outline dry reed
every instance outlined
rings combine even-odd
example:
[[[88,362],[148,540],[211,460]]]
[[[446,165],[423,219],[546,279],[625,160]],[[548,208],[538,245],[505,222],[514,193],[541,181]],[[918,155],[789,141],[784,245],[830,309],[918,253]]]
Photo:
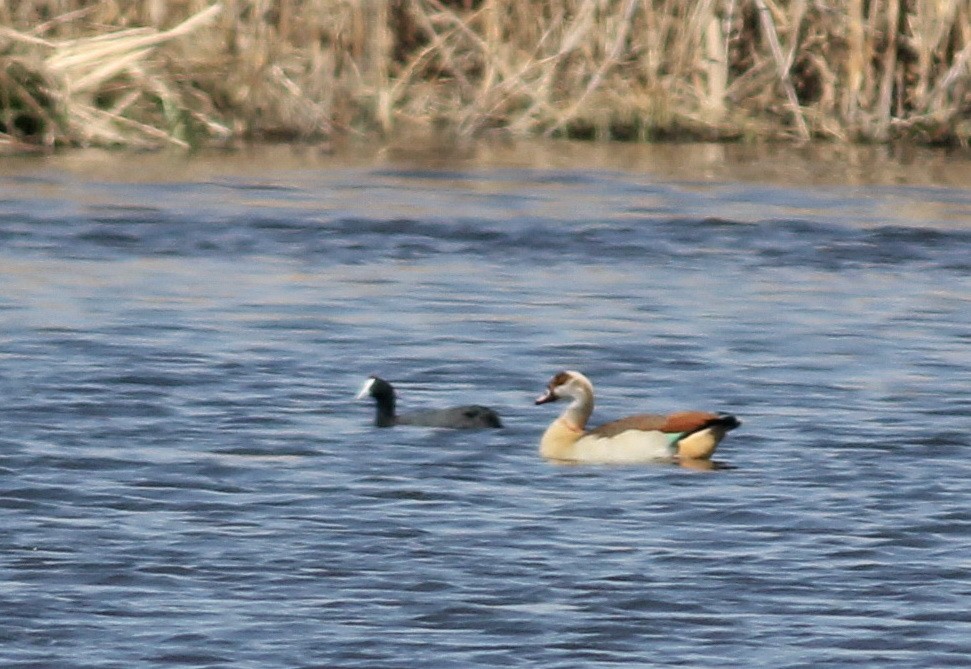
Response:
[[[541,135],[610,139],[829,139],[882,142],[905,137],[924,143],[967,143],[971,137],[971,0],[466,0],[155,0],[88,3],[81,0],[36,0],[0,3],[0,142],[10,147],[72,145],[179,146],[250,137],[310,138],[419,130],[466,138],[495,130],[521,136]]]

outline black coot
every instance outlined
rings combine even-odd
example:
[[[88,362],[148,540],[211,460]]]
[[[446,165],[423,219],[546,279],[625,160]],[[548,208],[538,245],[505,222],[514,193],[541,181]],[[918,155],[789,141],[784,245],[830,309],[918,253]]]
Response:
[[[358,400],[369,394],[376,402],[375,425],[379,427],[390,427],[396,425],[409,425],[431,427],[466,429],[483,428],[498,428],[503,427],[498,414],[490,408],[478,405],[472,405],[436,410],[426,410],[397,415],[395,411],[396,395],[391,384],[377,376],[370,376],[357,396]]]

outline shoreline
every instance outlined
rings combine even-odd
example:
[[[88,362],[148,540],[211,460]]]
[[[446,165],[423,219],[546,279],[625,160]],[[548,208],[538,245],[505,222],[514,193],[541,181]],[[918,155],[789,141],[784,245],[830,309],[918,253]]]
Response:
[[[583,170],[650,175],[659,183],[679,184],[688,188],[710,188],[729,183],[758,183],[807,188],[934,187],[966,189],[971,180],[971,150],[952,151],[906,144],[894,145],[861,145],[812,142],[799,146],[781,143],[737,144],[693,142],[675,143],[626,143],[527,138],[507,141],[480,140],[461,143],[425,141],[335,141],[322,146],[311,143],[249,143],[233,149],[130,151],[96,147],[72,149],[43,154],[27,154],[0,159],[0,177],[20,174],[33,169],[63,171],[115,183],[162,183],[219,179],[231,174],[246,178],[273,178],[270,174],[321,170],[346,172],[401,169],[435,178],[458,170],[490,174],[500,182],[508,171],[538,170],[569,175],[582,166]]]

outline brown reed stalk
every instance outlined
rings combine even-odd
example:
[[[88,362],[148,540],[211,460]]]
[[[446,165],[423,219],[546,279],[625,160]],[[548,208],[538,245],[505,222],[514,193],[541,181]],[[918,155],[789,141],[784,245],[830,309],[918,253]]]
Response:
[[[879,94],[876,113],[877,117],[873,135],[880,140],[886,140],[889,136],[893,112],[894,88],[898,73],[898,31],[900,4],[898,0],[887,0],[887,6],[884,29],[886,44],[881,64],[882,70],[880,79]]]
[[[706,15],[703,20],[706,83],[704,112],[712,123],[721,123],[725,115],[729,76],[729,48],[728,43],[735,0],[729,0],[724,4],[725,18],[720,18],[713,3],[708,4]]]
[[[804,118],[802,110],[790,76],[791,60],[783,55],[774,20],[767,4],[767,0],[755,0],[763,30],[768,42],[774,62],[778,72],[779,82],[784,92],[797,128],[799,138],[804,141],[810,139],[810,134]],[[792,32],[798,34],[798,24]],[[796,6],[804,4],[797,1]]]
[[[858,124],[860,120],[862,87],[866,76],[866,64],[869,60],[868,45],[864,36],[865,20],[863,14],[863,5],[862,0],[849,0],[847,15],[847,57],[845,63],[845,74],[846,80],[843,90],[842,114],[848,123]]]

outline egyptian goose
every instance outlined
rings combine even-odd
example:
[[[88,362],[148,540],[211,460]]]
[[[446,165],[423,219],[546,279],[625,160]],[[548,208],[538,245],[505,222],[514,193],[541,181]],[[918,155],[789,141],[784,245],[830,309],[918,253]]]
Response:
[[[445,409],[419,411],[401,415],[395,413],[396,395],[392,385],[380,377],[370,375],[356,398],[361,399],[368,395],[374,398],[376,403],[376,414],[374,424],[378,427],[390,427],[396,425],[407,425],[433,427],[466,429],[483,428],[501,428],[502,424],[497,413],[488,407],[473,405]]]
[[[663,416],[645,414],[632,416],[605,424],[588,432],[585,426],[594,408],[594,395],[592,383],[581,373],[574,371],[564,371],[555,375],[549,383],[546,392],[535,400],[536,405],[567,399],[572,400],[560,416],[547,428],[540,441],[540,453],[545,457],[556,461],[598,463],[630,463],[681,460],[708,460],[726,433],[740,425],[740,421],[731,415],[694,411],[681,412]]]

